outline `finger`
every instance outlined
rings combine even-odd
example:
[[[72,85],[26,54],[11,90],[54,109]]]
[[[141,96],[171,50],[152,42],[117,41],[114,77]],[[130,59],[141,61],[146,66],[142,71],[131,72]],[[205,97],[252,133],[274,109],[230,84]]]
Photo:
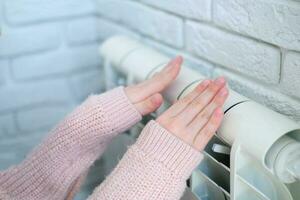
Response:
[[[218,107],[214,112],[213,114],[207,123],[203,128],[196,136],[194,140],[194,146],[200,151],[202,151],[205,147],[209,141],[213,136],[219,127],[222,121],[224,115],[221,107]]]
[[[144,81],[136,85],[127,87],[126,92],[130,94],[131,95],[128,95],[131,101],[135,103],[145,99],[146,98],[156,93],[158,93],[162,91],[176,78],[179,73],[181,65],[184,59],[180,56],[178,56],[169,62],[169,63],[163,70],[158,73],[157,73],[150,79]]]
[[[159,108],[163,101],[163,98],[161,94],[157,93],[149,97],[142,101],[135,104],[136,109],[143,115],[146,115],[154,111]]]
[[[222,87],[224,87],[226,81],[225,81],[224,77],[219,77],[218,79],[214,80],[212,84],[211,84],[185,108],[178,116],[178,120],[184,122],[186,126],[207,106]]]
[[[197,134],[205,125],[209,120],[214,112],[218,107],[222,107],[226,100],[228,96],[228,89],[224,86],[218,93],[214,98],[209,105],[204,108],[202,112],[198,113],[198,114],[191,122],[188,126],[187,128],[189,133],[190,133],[192,138],[194,138]]]
[[[177,56],[169,62],[165,68],[159,72],[155,74],[152,78],[145,81],[140,84],[139,84],[143,89],[149,93],[153,94],[154,93],[160,92],[168,86],[177,76],[179,72],[181,64],[182,64],[183,60],[184,59],[180,56]]]
[[[210,85],[211,81],[212,80],[204,80],[197,86],[193,90],[193,91],[188,94],[187,95],[176,102],[168,109],[163,113],[164,117],[171,118],[176,116],[187,106],[198,96]]]

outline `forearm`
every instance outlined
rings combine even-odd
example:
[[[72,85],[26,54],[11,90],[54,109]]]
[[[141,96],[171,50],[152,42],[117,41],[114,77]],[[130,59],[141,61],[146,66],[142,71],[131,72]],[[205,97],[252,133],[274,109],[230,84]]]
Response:
[[[111,174],[94,192],[89,198],[88,200],[132,200],[145,199],[166,200],[168,199],[173,200],[180,199],[186,186],[185,183],[194,168],[198,165],[202,158],[202,154],[167,131],[155,122],[151,121],[145,128],[138,140],[128,151],[118,165]]]
[[[0,188],[4,191],[13,199],[31,200],[40,199],[64,199],[67,193],[79,176],[84,173],[103,152],[106,146],[114,136],[130,127],[142,118],[141,116],[131,103],[125,94],[123,88],[118,88],[100,95],[95,95],[90,97],[81,105],[68,116],[56,127],[51,132],[48,138],[27,157],[21,164],[11,168],[4,172],[0,173]]]

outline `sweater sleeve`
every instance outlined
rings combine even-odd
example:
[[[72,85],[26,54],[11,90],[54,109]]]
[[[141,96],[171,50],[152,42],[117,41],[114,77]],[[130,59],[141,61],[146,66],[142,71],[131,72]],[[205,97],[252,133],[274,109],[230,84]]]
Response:
[[[61,200],[66,198],[71,189],[75,187],[81,175],[83,175],[93,163],[103,152],[106,146],[115,135],[126,130],[141,119],[141,115],[130,102],[125,93],[123,86],[99,95],[92,95],[54,128],[46,139],[35,149],[31,152],[23,162],[16,166],[14,166],[5,171],[0,173],[0,199],[27,200]]]
[[[152,120],[146,125],[137,141],[128,151],[117,166],[113,171],[100,186],[98,186],[88,200],[139,200],[143,199],[152,200],[179,200],[183,193],[186,185],[186,181],[191,174],[195,167],[199,164],[203,157],[202,154],[170,133],[156,122]]]

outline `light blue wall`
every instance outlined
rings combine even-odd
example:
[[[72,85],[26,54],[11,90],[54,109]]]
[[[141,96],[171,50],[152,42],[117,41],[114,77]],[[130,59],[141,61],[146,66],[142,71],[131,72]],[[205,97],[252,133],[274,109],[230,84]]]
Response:
[[[33,0],[0,0],[0,26],[1,30],[0,43],[0,171],[20,162],[31,149],[35,146],[46,136],[50,129],[91,93],[99,93],[103,91],[103,82],[102,61],[98,53],[99,44],[108,37],[115,34],[126,34],[136,36],[133,32],[116,24],[101,19],[97,14],[97,6],[93,0],[45,0],[41,1]],[[78,195],[77,199],[84,199],[87,194],[91,192],[94,186],[103,179],[103,173],[108,170],[102,166],[111,162],[98,161],[96,166],[92,170],[91,178],[87,181],[84,191]]]
[[[95,7],[92,1],[74,0],[56,1],[18,0],[14,1],[6,0],[0,0],[0,7],[1,30],[0,45],[0,159],[0,169],[6,168],[10,165],[20,162],[32,147],[38,143],[51,128],[67,113],[92,92],[100,92],[102,88],[102,81],[101,60],[97,52],[99,39],[80,41],[80,34],[74,32],[77,26],[76,22],[88,16],[93,17]]]

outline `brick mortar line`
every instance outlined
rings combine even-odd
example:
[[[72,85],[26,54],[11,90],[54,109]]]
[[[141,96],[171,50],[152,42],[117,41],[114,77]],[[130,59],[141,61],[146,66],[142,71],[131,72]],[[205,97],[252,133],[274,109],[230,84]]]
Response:
[[[140,31],[130,27],[126,26],[127,24],[120,22],[121,21],[111,19],[98,13],[98,17],[101,19],[116,25],[122,26],[121,27],[135,33],[140,36],[150,38],[155,41],[159,43],[161,43],[165,45],[169,45],[167,46],[171,45],[162,40],[159,40],[149,35],[147,35],[143,33],[140,32]],[[178,49],[180,50],[181,49],[175,46],[170,46],[171,48]]]
[[[188,51],[184,49],[183,52],[189,56],[190,56],[196,59],[202,60],[211,64],[215,67],[214,68],[210,70],[213,75],[214,70],[217,69],[221,69],[228,72],[238,76],[247,81],[251,82],[255,81],[256,85],[261,86],[265,89],[269,88],[268,90],[279,93],[288,98],[290,98],[300,103],[300,98],[299,98],[282,93],[282,92],[279,87],[280,85],[279,83],[275,84],[267,83],[261,80],[257,79],[256,79],[253,77],[247,76],[247,74],[242,74],[244,73],[237,71],[232,70],[234,69],[227,68],[227,67],[223,65],[207,59],[205,58]],[[170,47],[166,45],[166,47],[166,48]],[[165,45],[161,45],[164,46],[165,46]]]
[[[97,8],[96,10],[91,12],[91,13],[80,14],[76,14],[68,16],[53,17],[49,17],[49,19],[41,19],[23,22],[9,22],[7,14],[5,14],[6,12],[3,13],[7,25],[12,28],[21,27],[29,27],[32,25],[37,25],[46,24],[50,23],[71,21],[90,16],[96,16],[97,12]]]
[[[273,44],[269,43],[260,39],[252,37],[248,35],[244,35],[240,33],[236,32],[233,30],[227,29],[223,27],[219,26],[217,26],[219,25],[214,23],[210,23],[194,20],[188,20],[189,22],[193,22],[202,25],[206,25],[217,29],[230,34],[237,36],[254,41],[265,45],[270,46],[274,48],[279,49],[283,47]]]
[[[129,0],[132,2],[136,2],[137,4],[144,5],[144,6],[154,10],[157,10],[167,14],[172,15],[179,18],[185,18],[187,20],[191,19],[195,19],[196,18],[188,17],[184,16],[176,13],[177,12],[173,12],[163,9],[165,8],[161,8],[157,6],[150,4],[149,3],[136,0]],[[211,18],[207,20],[204,20],[206,19],[200,20],[198,21],[212,22],[212,18]]]
[[[260,86],[265,90],[281,94],[281,95],[290,100],[298,102],[300,105],[300,98],[288,95],[289,94],[282,93],[281,89],[278,87],[276,87],[280,85],[279,84],[275,85],[269,85],[260,81],[250,77],[244,74],[241,74],[231,70],[228,70],[228,68],[224,68],[222,67],[216,66],[216,69],[220,69],[224,71],[237,76],[241,78],[241,80],[248,81],[246,82],[252,83],[252,85],[256,86]],[[229,78],[231,78],[230,75]]]
[[[151,5],[145,2],[141,2],[136,0],[130,0],[131,2],[135,2],[139,4],[141,4],[152,9],[156,10],[156,9],[174,16],[176,16],[180,18],[184,18],[186,22],[187,21],[191,21],[196,23],[209,25],[216,28],[220,30],[226,31],[226,32],[246,38],[251,39],[257,42],[272,46],[275,48],[285,48],[278,45],[270,43],[259,38],[257,38],[245,33],[246,34],[240,33],[238,32],[228,28],[226,28],[217,24],[213,18],[213,16],[214,8],[213,10],[214,2],[216,0],[211,0],[211,20],[201,20],[193,18],[187,17],[168,11],[167,11],[162,8],[156,7],[158,6]],[[298,52],[300,53],[300,51],[289,49],[286,50]]]
[[[61,72],[50,74],[44,75],[37,77],[26,78],[24,79],[13,78],[13,81],[18,84],[23,84],[41,81],[54,80],[62,80],[70,78],[70,76],[72,76],[80,74],[87,72],[95,71],[95,70],[99,69],[100,66],[96,65],[94,66],[88,66],[83,69],[79,69],[67,71],[65,72]],[[100,69],[99,71],[101,71]]]

